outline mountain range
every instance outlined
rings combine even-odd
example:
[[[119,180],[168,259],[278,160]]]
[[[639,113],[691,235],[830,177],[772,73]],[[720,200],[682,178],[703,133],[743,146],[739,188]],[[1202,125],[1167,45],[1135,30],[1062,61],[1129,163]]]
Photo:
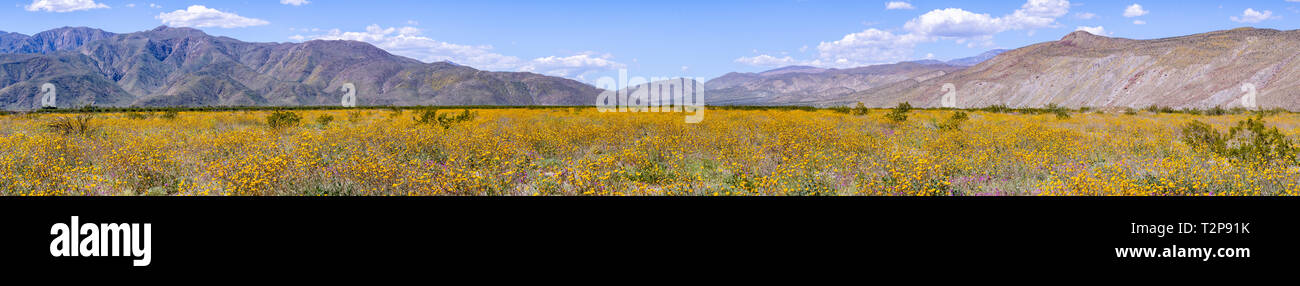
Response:
[[[577,81],[531,73],[483,71],[449,62],[426,63],[389,53],[364,42],[315,40],[301,43],[254,43],[208,35],[196,29],[164,27],[142,32],[117,34],[90,28],[62,28],[31,35],[0,32],[0,109],[23,110],[39,107],[38,87],[48,82],[57,85],[59,108],[87,106],[278,106],[339,104],[343,84],[354,83],[359,105],[592,105],[601,90]],[[1244,28],[1162,39],[1138,40],[1105,37],[1077,31],[1057,40],[1011,50],[995,50],[973,57],[947,61],[925,60],[842,69],[790,66],[757,73],[729,73],[704,83],[708,105],[795,105],[836,106],[862,103],[872,107],[889,107],[905,101],[920,107],[940,107],[945,85],[955,86],[956,107],[965,108],[1005,105],[1012,107],[1039,107],[1050,104],[1068,107],[1145,107],[1155,105],[1180,108],[1238,107],[1244,94],[1254,91],[1260,107],[1300,110],[1300,96],[1290,92],[1300,87],[1300,30],[1288,31]]]
[[[225,37],[212,36],[195,29],[164,27],[125,35],[89,28],[61,28],[29,36],[13,33],[0,33],[0,109],[23,110],[39,107],[39,86],[48,82],[57,85],[57,104],[60,109],[86,106],[253,106],[338,105],[343,94],[340,88],[348,82],[356,85],[358,105],[590,105],[600,91],[589,85],[572,80],[529,73],[483,71],[447,62],[426,63],[392,54],[366,43],[351,41],[312,41],[301,43],[249,43]]]
[[[870,106],[885,107],[906,101],[920,107],[939,107],[945,84],[956,86],[956,108],[974,108],[996,105],[1015,107],[1040,107],[1051,104],[1067,107],[1133,107],[1162,106],[1182,108],[1242,107],[1242,97],[1254,92],[1258,108],[1282,108],[1300,111],[1300,94],[1295,93],[1300,84],[1300,30],[1284,31],[1266,29],[1241,28],[1185,36],[1148,40],[1138,40],[1104,37],[1081,31],[1071,33],[1057,41],[1041,43],[1006,52],[970,68],[930,79],[901,81],[818,103],[822,105],[845,105],[863,102]]]
[[[914,61],[845,69],[829,69],[806,66],[790,66],[757,73],[729,73],[705,83],[709,104],[758,105],[812,104],[844,98],[858,92],[872,89],[907,80],[923,81],[965,69],[999,55],[1008,50],[993,50],[974,57],[957,59],[945,62],[934,60]]]

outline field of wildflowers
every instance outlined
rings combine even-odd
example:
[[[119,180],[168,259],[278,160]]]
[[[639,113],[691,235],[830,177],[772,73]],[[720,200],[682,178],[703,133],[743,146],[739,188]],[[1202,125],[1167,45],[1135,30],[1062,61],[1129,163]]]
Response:
[[[170,195],[193,196],[238,195],[546,195],[797,195],[941,196],[1102,195],[1297,195],[1300,169],[1293,160],[1241,160],[1192,146],[1184,140],[1184,127],[1195,120],[1222,132],[1253,115],[1201,115],[1140,112],[1133,113],[1017,114],[976,111],[913,110],[905,116],[882,110],[710,110],[702,124],[684,124],[680,114],[600,113],[593,108],[439,110],[432,114],[419,110],[381,109],[269,111],[213,111],[168,113],[22,114],[0,115],[0,195]],[[1299,141],[1300,114],[1280,113],[1262,117],[1268,127],[1277,127],[1288,140]],[[81,128],[59,127],[74,122]]]

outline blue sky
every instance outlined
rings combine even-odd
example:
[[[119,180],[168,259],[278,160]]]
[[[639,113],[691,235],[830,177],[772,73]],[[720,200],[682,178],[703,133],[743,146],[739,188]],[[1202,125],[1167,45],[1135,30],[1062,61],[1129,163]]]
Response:
[[[681,76],[711,78],[733,71],[752,72],[788,65],[812,65],[839,68],[931,58],[943,60],[975,55],[991,49],[1017,47],[1057,39],[1082,27],[1114,37],[1145,39],[1184,35],[1246,26],[1291,30],[1300,25],[1300,0],[1210,1],[1100,1],[1072,0],[935,1],[915,0],[873,1],[823,0],[699,0],[521,1],[486,0],[468,1],[392,0],[356,1],[333,0],[151,1],[124,0],[5,0],[11,5],[0,6],[0,31],[29,34],[64,26],[88,26],[120,33],[140,31],[163,25],[196,27],[212,34],[259,42],[295,42],[316,39],[345,39],[367,41],[397,54],[429,62],[447,60],[482,69],[501,71],[530,71],[591,82],[601,76],[615,75],[620,67],[637,76]]]

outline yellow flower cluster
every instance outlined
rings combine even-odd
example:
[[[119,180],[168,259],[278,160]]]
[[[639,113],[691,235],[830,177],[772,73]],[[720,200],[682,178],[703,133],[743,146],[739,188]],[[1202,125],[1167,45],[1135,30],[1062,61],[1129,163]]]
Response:
[[[380,110],[296,111],[305,119],[296,127],[268,128],[265,121],[268,112],[182,112],[175,118],[108,113],[95,114],[89,134],[67,134],[48,129],[48,122],[76,115],[0,115],[0,195],[528,195],[765,195],[975,196],[1028,195],[1297,195],[1300,167],[1294,162],[1281,164],[1237,161],[1189,147],[1180,140],[1180,126],[1195,119],[1224,130],[1246,117],[1161,114],[1077,114],[1065,120],[1055,116],[974,112],[958,131],[937,127],[955,111],[917,110],[905,124],[891,122],[874,113],[863,117],[829,111],[777,110],[716,110],[701,124],[683,124],[681,114],[600,113],[593,109],[566,108],[562,109],[484,109],[471,121],[447,127],[417,123],[411,114]],[[1296,141],[1300,115],[1279,113],[1265,119]],[[349,119],[320,123],[313,119],[324,115]]]

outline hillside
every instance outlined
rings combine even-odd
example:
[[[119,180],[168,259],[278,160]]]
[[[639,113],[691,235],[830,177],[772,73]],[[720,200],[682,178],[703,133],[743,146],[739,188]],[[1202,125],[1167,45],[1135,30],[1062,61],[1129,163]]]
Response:
[[[938,63],[905,62],[896,64],[880,65],[847,69],[825,69],[810,67],[793,66],[759,73],[730,73],[704,83],[708,93],[708,101],[710,105],[793,105],[806,104],[843,97],[858,92],[906,80],[924,80],[964,69],[964,67]]]
[[[887,107],[905,100],[922,107],[938,107],[942,86],[948,82],[957,86],[957,107],[972,108],[1001,104],[1016,107],[1039,107],[1049,104],[1071,107],[1145,107],[1154,105],[1183,108],[1240,107],[1244,84],[1256,87],[1258,106],[1265,108],[1279,107],[1300,111],[1300,95],[1290,92],[1300,87],[1300,64],[1295,60],[1300,54],[1300,31],[1241,28],[1165,39],[1137,40],[1103,37],[1080,31],[1072,33],[1057,41],[1042,43],[1010,51],[968,69],[927,80],[900,82],[852,94],[841,99],[823,101],[821,105],[843,105],[860,101],[876,107]]]
[[[88,105],[105,106],[209,106],[252,105],[263,106],[336,105],[343,93],[339,89],[344,83],[355,83],[359,105],[588,105],[594,102],[599,89],[576,81],[530,73],[488,72],[446,62],[425,63],[392,54],[366,43],[350,41],[313,41],[302,43],[251,43],[225,37],[215,37],[194,29],[164,27],[128,34],[114,34],[90,28],[62,28],[28,36],[12,33],[0,35],[0,102],[0,108],[11,110],[31,109],[37,106],[39,85],[49,82],[58,86],[58,104],[61,109]]]

